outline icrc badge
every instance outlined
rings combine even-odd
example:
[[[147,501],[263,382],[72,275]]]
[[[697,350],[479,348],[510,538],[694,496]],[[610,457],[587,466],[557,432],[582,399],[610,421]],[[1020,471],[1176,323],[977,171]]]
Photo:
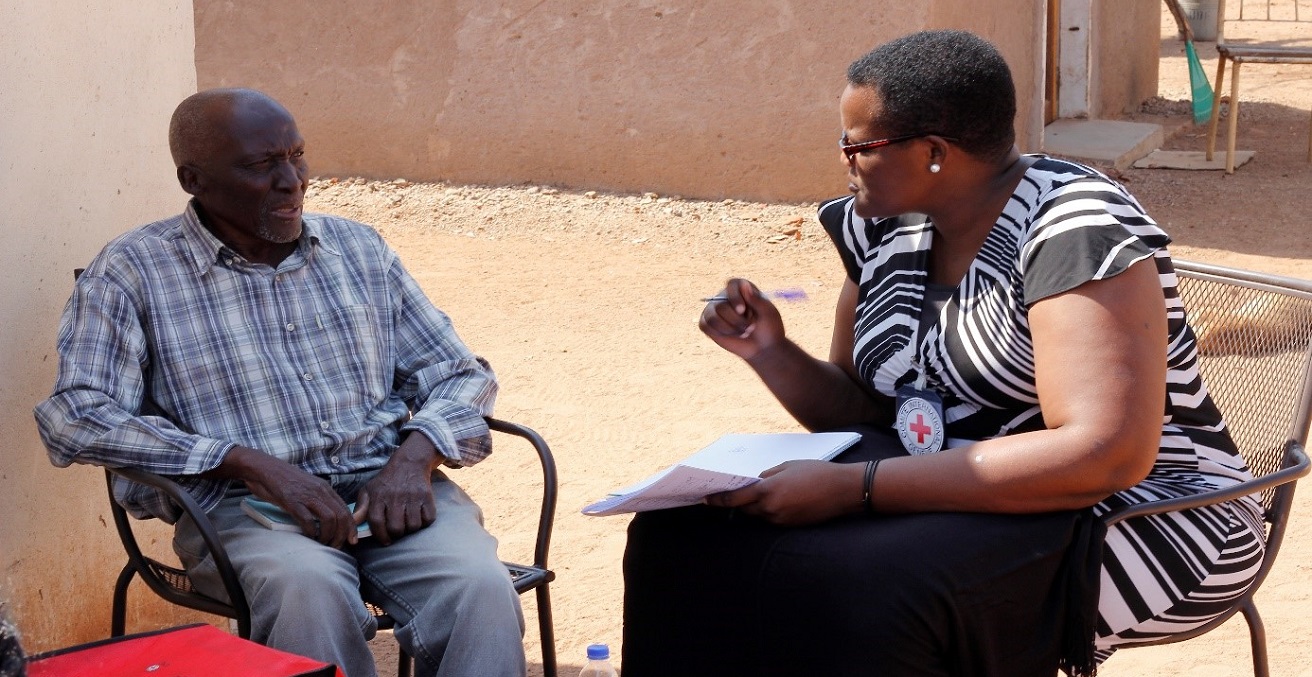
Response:
[[[939,452],[943,447],[945,436],[945,428],[941,400],[935,392],[905,387],[898,391],[898,405],[895,428],[904,447],[910,454],[923,454]]]

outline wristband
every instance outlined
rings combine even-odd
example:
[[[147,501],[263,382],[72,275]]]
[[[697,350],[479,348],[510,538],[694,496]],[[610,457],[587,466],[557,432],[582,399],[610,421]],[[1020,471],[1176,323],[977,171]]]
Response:
[[[868,461],[865,468],[863,482],[863,495],[862,502],[864,509],[867,514],[874,514],[874,507],[872,501],[873,483],[876,470],[881,458],[876,460]]]

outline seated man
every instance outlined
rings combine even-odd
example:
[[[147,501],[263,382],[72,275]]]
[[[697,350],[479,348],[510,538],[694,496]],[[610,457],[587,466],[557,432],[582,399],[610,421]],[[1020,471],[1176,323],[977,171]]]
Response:
[[[350,677],[376,674],[367,642],[377,628],[360,595],[383,608],[398,621],[396,637],[424,675],[505,676],[525,674],[520,603],[474,502],[437,468],[470,466],[490,454],[487,424],[497,388],[492,370],[460,341],[446,316],[434,307],[380,236],[368,226],[332,216],[301,214],[308,176],[303,140],[290,113],[269,96],[246,89],[201,91],[180,103],[168,134],[179,183],[192,198],[182,214],[135,229],[111,241],[78,279],[58,335],[59,369],[53,396],[36,406],[36,419],[54,465],[77,462],[139,469],[173,477],[185,487],[212,518],[252,607],[252,640],[341,666]],[[174,548],[200,591],[219,598],[227,597],[194,523],[151,488],[120,481],[114,495],[133,515],[175,522]],[[251,494],[290,511],[305,535],[269,530],[244,514],[239,504]],[[374,535],[357,539],[356,525],[366,520]]]

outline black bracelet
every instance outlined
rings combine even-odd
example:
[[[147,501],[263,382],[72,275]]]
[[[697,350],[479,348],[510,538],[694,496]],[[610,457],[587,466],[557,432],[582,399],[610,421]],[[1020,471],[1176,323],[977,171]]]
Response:
[[[872,500],[873,481],[877,467],[881,459],[868,461],[865,468],[863,482],[863,495],[862,502],[864,509],[867,514],[874,514],[874,508]]]

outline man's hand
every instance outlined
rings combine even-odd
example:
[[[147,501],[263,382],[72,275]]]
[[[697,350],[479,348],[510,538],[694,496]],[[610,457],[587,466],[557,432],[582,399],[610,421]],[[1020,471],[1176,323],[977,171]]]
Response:
[[[424,434],[412,432],[396,450],[381,471],[359,491],[354,522],[368,521],[374,538],[385,547],[405,535],[419,530],[431,524],[435,520],[436,507],[431,484],[432,472],[444,459]]]
[[[294,518],[306,536],[335,549],[357,541],[356,523],[346,505],[327,481],[274,457],[254,449],[236,446],[229,452],[220,466],[211,471],[207,475],[242,481],[255,496],[283,508]]]

